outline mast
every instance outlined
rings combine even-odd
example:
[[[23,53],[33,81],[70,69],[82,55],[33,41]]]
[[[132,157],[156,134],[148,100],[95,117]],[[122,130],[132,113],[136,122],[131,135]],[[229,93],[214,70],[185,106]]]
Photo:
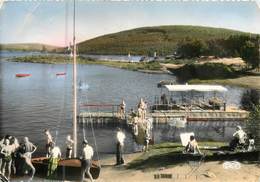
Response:
[[[77,156],[77,72],[76,49],[75,31],[75,0],[74,0],[73,11],[73,135],[74,146],[73,148],[74,150],[73,155],[75,159]]]

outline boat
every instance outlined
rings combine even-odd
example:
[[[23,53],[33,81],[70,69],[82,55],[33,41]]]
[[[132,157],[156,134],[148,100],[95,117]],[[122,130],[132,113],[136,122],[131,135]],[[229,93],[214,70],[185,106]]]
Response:
[[[75,31],[75,0],[74,1],[74,14],[73,27],[74,25],[73,34],[73,68],[73,139],[74,143],[73,150],[73,158],[63,159],[59,160],[57,169],[56,169],[54,177],[57,180],[68,181],[76,181],[81,179],[81,161],[77,154],[77,139],[78,141],[77,134],[77,83],[77,67],[76,52]],[[36,175],[40,177],[46,178],[48,169],[49,159],[46,157],[35,157],[37,158],[32,158],[32,163],[36,170]],[[90,169],[90,173],[92,174],[93,179],[97,179],[99,177],[100,171],[100,162],[97,160],[92,160],[92,164]],[[86,174],[85,177],[89,177]]]
[[[15,75],[17,76],[15,77],[27,77],[31,76],[31,74],[23,73],[19,73]]]
[[[63,76],[67,74],[64,72],[60,72],[55,74],[57,75],[55,76]]]

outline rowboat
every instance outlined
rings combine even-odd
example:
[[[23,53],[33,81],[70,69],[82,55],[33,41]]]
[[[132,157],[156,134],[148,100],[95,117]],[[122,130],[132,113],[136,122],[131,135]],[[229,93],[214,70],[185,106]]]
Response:
[[[67,74],[64,72],[59,72],[61,73],[56,73],[56,76],[63,76]]]
[[[24,74],[20,73],[15,75],[17,76],[15,77],[28,77],[32,75],[30,74]]]
[[[58,164],[58,167],[56,171],[55,178],[56,180],[60,180],[64,181],[66,180],[70,181],[81,180],[81,163],[80,159],[76,158],[72,158],[70,159],[61,159]],[[39,158],[34,158],[33,157],[32,162],[36,170],[38,178],[39,177],[46,178],[47,171],[48,167],[49,161],[47,157],[37,157]],[[97,161],[92,160],[92,165],[90,169],[90,173],[92,174],[93,179],[97,179],[99,176],[100,172],[100,168]]]

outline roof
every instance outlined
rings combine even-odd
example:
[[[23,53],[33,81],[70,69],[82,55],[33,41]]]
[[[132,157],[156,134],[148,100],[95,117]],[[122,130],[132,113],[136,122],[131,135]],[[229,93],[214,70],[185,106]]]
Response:
[[[165,85],[165,86],[168,90],[168,91],[172,92],[176,92],[181,91],[179,92],[183,91],[181,92],[187,91],[191,91],[208,92],[212,92],[216,91],[217,92],[223,92],[227,91],[227,88],[224,87],[219,85]]]

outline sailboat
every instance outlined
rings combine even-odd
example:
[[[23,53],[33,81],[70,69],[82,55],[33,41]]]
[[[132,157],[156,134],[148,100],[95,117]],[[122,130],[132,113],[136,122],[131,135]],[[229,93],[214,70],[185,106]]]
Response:
[[[81,160],[78,158],[77,153],[77,67],[76,52],[75,31],[75,0],[74,1],[74,5],[73,26],[73,79],[73,138],[74,142],[73,151],[73,158],[66,159],[62,159],[58,162],[58,166],[56,172],[56,178],[60,180],[73,180],[71,181],[79,180],[81,177]],[[35,167],[37,176],[42,177],[46,177],[48,168],[49,160],[47,157],[39,157],[35,158],[32,158],[32,163]],[[93,179],[97,179],[99,177],[100,171],[100,165],[99,161],[96,161],[92,160],[92,165],[90,169],[90,173],[92,174]]]

